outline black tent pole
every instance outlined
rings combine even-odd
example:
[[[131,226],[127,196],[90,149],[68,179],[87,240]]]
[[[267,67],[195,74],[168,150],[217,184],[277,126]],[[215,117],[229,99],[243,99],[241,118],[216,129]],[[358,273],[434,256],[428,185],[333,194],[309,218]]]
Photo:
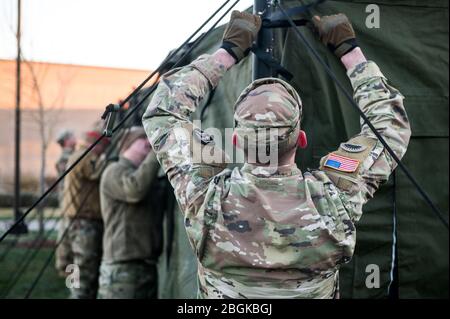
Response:
[[[267,28],[262,27],[258,35],[256,43],[258,48],[268,53],[273,56],[274,44],[275,39],[273,29]],[[277,75],[272,68],[268,66],[257,57],[253,54],[252,67],[252,80],[267,77],[274,77]],[[253,13],[260,15],[262,19],[270,15],[275,8],[271,0],[254,0]]]

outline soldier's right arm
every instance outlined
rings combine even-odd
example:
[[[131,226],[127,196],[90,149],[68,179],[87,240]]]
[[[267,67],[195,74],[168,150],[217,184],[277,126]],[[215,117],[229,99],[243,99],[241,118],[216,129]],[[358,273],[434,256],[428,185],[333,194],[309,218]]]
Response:
[[[183,212],[196,214],[196,209],[202,202],[210,183],[214,176],[225,168],[226,164],[224,152],[216,146],[213,140],[197,128],[190,122],[189,118],[199,105],[202,100],[211,90],[215,88],[226,70],[246,56],[261,27],[261,20],[259,16],[243,12],[233,11],[229,22],[224,32],[222,47],[212,55],[204,55],[186,67],[168,72],[161,78],[158,88],[143,117],[144,128],[161,165],[168,176]],[[202,154],[214,154],[214,159],[206,161]]]
[[[185,213],[202,200],[212,177],[224,169],[226,165],[222,155],[219,162],[205,162],[202,155],[205,147],[211,148],[213,154],[223,154],[222,150],[214,146],[214,142],[209,140],[190,120],[190,116],[208,93],[216,86],[226,70],[225,66],[217,61],[214,55],[203,55],[188,66],[168,72],[161,79],[157,89],[143,117],[143,125],[153,149],[156,153],[159,161],[174,189],[175,194],[181,208]],[[195,213],[195,207],[191,212]]]

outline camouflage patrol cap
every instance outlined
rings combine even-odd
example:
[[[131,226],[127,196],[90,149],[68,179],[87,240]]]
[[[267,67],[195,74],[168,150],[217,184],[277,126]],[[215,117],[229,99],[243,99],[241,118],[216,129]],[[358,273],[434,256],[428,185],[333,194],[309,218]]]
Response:
[[[84,143],[91,144],[95,142],[102,136],[103,132],[104,124],[105,122],[101,120],[94,122],[91,129],[87,131],[84,132],[82,136],[83,136]],[[103,138],[99,144],[105,146],[109,145],[110,141],[110,138]]]
[[[63,145],[65,140],[70,137],[74,136],[74,132],[70,130],[66,129],[60,131],[57,136],[56,141],[58,144]]]
[[[237,127],[254,128],[294,128],[298,126],[302,115],[302,103],[300,97],[294,88],[289,84],[281,79],[273,78],[263,78],[252,82],[241,94],[237,100],[234,107],[235,112],[234,117]]]
[[[302,113],[302,103],[300,97],[296,91],[291,85],[284,81],[276,78],[263,78],[255,81],[248,86],[241,94],[235,104],[235,111],[234,115],[235,123],[235,131],[237,134],[239,144],[243,146],[247,151],[251,149],[257,150],[259,147],[270,148],[276,147],[279,155],[296,147],[300,128],[300,124]],[[275,133],[273,129],[278,129]]]

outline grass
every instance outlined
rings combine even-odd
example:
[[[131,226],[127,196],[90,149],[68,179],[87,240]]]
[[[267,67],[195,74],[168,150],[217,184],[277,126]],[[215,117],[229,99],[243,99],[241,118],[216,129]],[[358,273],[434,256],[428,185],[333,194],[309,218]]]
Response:
[[[14,213],[12,208],[0,208],[0,220],[13,220]],[[59,217],[61,212],[59,208],[44,208],[44,216],[45,218],[49,218],[53,216],[55,217]],[[34,209],[27,218],[28,221],[30,217],[31,219],[36,218],[36,209]],[[27,208],[22,208],[22,212],[25,212]]]
[[[20,269],[19,267],[26,255],[31,256],[36,249],[32,247],[28,247],[36,237],[36,232],[31,232],[28,234],[17,237],[12,235],[0,243],[0,259],[12,243],[13,245],[4,259],[0,261],[0,298],[5,298],[4,294],[8,284],[15,276],[14,274]],[[6,298],[23,299],[31,286],[41,269],[54,249],[54,243],[56,236],[56,232],[52,232],[47,243],[36,255],[34,259],[6,297]],[[68,298],[68,290],[65,286],[65,279],[58,276],[54,268],[54,258],[33,291],[30,298],[37,299],[47,299]],[[27,253],[30,249],[32,251]]]

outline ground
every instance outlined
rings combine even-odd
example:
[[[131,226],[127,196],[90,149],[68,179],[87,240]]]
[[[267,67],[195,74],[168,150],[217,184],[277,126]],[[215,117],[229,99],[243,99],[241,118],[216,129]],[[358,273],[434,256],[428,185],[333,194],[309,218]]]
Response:
[[[15,298],[20,299],[24,298],[39,273],[53,251],[55,246],[56,232],[52,226],[53,222],[47,221],[46,228],[48,236],[44,242],[41,249],[38,249],[41,245],[36,241],[38,232],[31,230],[28,234],[17,237],[14,235],[9,235],[0,245],[0,298]],[[68,291],[65,285],[65,280],[59,277],[54,269],[54,258],[53,256],[51,262],[38,282],[30,297],[31,298],[67,298]],[[0,212],[0,220],[5,221],[11,217],[11,210],[7,211],[2,209]],[[45,216],[52,216],[52,210],[45,210]],[[11,289],[9,288],[14,281],[15,283]],[[16,274],[23,273],[20,277]],[[27,260],[31,260],[28,264]]]
[[[12,208],[10,208],[0,207],[0,220],[10,220],[13,215],[13,211]],[[60,215],[60,210],[53,208],[45,208],[44,211],[44,216],[47,218],[55,217],[59,217]],[[32,215],[27,218],[34,218],[36,214],[36,210],[33,210],[30,214]],[[25,212],[27,208],[22,208],[22,211]]]

